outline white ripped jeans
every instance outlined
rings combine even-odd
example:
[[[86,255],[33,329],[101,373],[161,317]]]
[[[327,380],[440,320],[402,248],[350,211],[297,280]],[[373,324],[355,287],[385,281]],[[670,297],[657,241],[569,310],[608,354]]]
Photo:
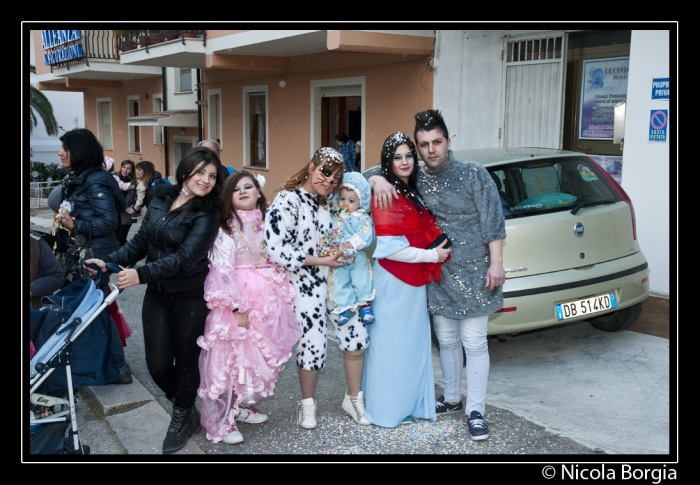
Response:
[[[484,415],[487,386],[490,363],[488,350],[487,335],[488,315],[479,317],[460,319],[453,319],[440,316],[433,316],[433,323],[440,346],[440,358],[444,380],[443,388],[445,402],[459,402],[461,398],[461,374],[463,364],[462,345],[464,346],[466,357],[466,379],[467,385],[465,413],[468,417],[471,412],[475,410]]]

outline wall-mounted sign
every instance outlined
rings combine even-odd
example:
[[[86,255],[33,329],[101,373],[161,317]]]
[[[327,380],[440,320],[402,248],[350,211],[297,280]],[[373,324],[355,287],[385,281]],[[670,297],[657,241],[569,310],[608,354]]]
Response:
[[[629,57],[584,60],[579,125],[579,139],[613,140],[614,136],[614,106],[619,103],[626,102],[627,90],[627,80],[629,69]]]
[[[75,59],[82,58],[83,56],[82,44],[75,44],[62,49],[44,54],[44,59],[45,65],[52,65],[69,61]]]
[[[83,57],[83,52],[82,43],[74,43],[82,38],[79,30],[44,30],[42,33],[42,46],[44,51],[49,51],[44,53],[44,61],[45,65],[52,65],[62,63]],[[73,43],[70,45],[66,44]]]
[[[667,142],[667,136],[668,110],[651,110],[649,129],[649,142]]]
[[[81,39],[80,32],[79,30],[42,30],[42,45],[43,51]]]
[[[651,99],[663,99],[668,100],[670,92],[670,78],[654,78],[652,81],[652,94]]]

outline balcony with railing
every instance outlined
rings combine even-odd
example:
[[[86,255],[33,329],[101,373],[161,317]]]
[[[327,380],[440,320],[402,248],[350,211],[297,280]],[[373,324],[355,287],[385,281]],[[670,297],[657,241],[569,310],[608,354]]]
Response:
[[[206,41],[206,30],[137,30],[121,31],[117,30],[115,34],[117,49],[120,54],[120,61],[121,65],[142,66],[151,66],[189,68],[201,69],[205,67]]]
[[[115,33],[117,40],[117,49],[122,52],[127,52],[134,49],[145,47],[147,52],[149,47],[163,42],[177,39],[181,39],[182,43],[185,44],[187,39],[192,38],[202,38],[205,46],[206,44],[206,30],[116,30]]]
[[[147,65],[137,66],[122,65],[118,48],[118,38],[115,30],[80,30],[78,31],[35,31],[34,49],[37,62],[37,86],[42,90],[80,89],[111,81],[124,81],[147,77],[160,76],[162,72],[160,67]],[[119,69],[114,67],[120,65]]]

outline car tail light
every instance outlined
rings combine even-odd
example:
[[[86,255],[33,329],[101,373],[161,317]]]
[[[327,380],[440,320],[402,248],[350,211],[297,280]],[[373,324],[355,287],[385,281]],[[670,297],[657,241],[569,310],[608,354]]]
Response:
[[[611,175],[594,160],[590,157],[587,158],[599,169],[603,176],[611,185],[622,199],[625,202],[629,205],[631,214],[632,222],[633,236],[636,241],[636,220],[634,208],[631,200],[627,194],[624,190]]]
[[[496,313],[497,313],[513,312],[517,310],[517,307],[505,307],[496,311]]]

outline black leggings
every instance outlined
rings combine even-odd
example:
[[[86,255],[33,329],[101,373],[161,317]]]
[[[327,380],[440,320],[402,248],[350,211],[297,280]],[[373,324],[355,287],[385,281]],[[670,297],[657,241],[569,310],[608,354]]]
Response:
[[[202,287],[185,292],[162,293],[149,289],[145,292],[142,310],[142,318],[146,359],[147,366],[154,381],[167,397],[175,396],[174,405],[187,410],[194,405],[200,380],[199,369],[199,357],[201,348],[197,344],[197,338],[203,334],[205,323],[209,310],[204,299],[204,289]]]
[[[120,248],[126,244],[129,232],[131,228],[132,223],[126,224],[120,223],[115,233],[117,237],[119,244]]]

